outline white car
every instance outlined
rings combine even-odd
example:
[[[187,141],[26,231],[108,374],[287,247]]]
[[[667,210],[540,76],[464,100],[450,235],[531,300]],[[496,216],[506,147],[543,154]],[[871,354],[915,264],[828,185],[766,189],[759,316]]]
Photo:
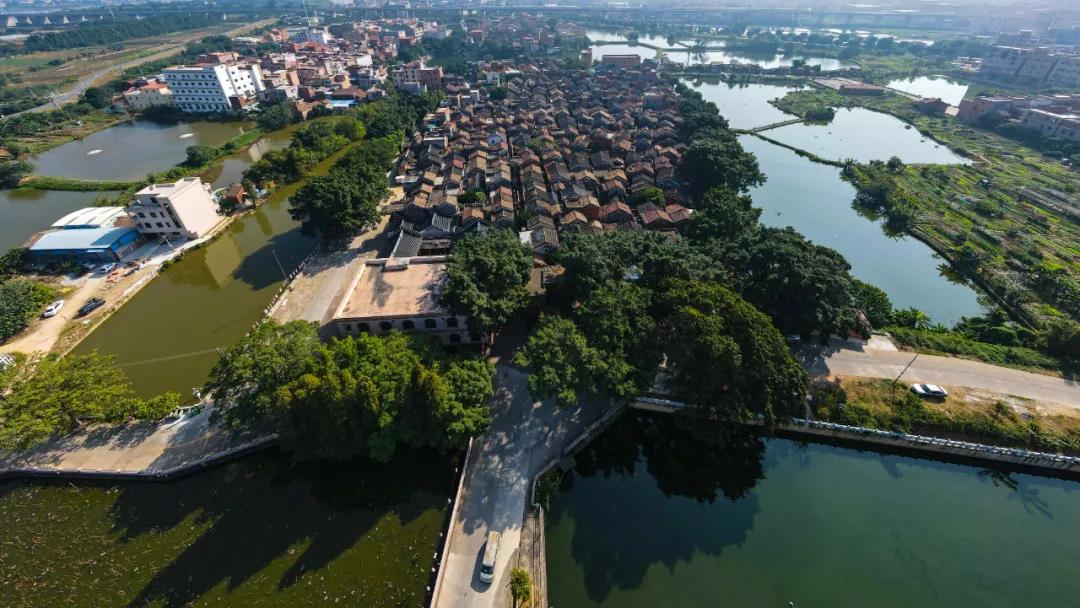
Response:
[[[98,272],[102,274],[106,274],[112,271],[116,267],[116,263],[107,263],[99,268]]]
[[[63,307],[65,303],[65,300],[57,300],[47,306],[40,317],[45,318],[49,318],[55,316]]]
[[[940,386],[932,384],[915,384],[911,386],[911,391],[915,394],[921,397],[944,398],[948,396],[948,393],[946,389]]]

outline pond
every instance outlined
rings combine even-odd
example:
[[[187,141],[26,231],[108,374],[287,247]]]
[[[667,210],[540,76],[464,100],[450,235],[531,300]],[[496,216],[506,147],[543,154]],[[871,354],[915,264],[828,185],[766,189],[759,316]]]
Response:
[[[861,608],[865,607],[962,606],[985,608],[1031,606],[1047,608],[1073,606],[1080,589],[1074,566],[1080,556],[1080,483],[819,444],[744,435],[737,431],[687,425],[653,416],[627,415],[576,458],[575,472],[565,477],[547,516],[547,552],[549,603],[554,606],[627,608],[725,606]]]
[[[963,84],[941,76],[924,76],[914,78],[894,80],[888,83],[887,87],[927,98],[938,98],[953,106],[958,106],[961,100],[963,100],[969,88],[967,84]]]
[[[766,84],[728,84],[723,82],[698,79],[683,79],[684,84],[700,92],[705,100],[715,103],[732,128],[739,129],[749,129],[792,119],[795,117],[776,108],[768,101],[784,97],[788,93],[797,89],[780,85]]]
[[[295,465],[274,450],[170,482],[109,483],[99,482],[9,482],[0,484],[0,583],[6,608],[73,605],[90,606],[352,606],[391,607],[420,605],[424,599],[453,480],[446,457],[427,453],[402,453],[388,465],[357,462],[304,467]]]
[[[962,164],[969,162],[953,152],[947,147],[925,137],[915,129],[893,116],[861,108],[840,108],[835,117],[829,124],[807,123],[794,124],[762,132],[769,138],[812,153],[825,159],[842,161],[850,158],[863,163],[873,160],[887,160],[892,156],[896,156],[906,163]]]
[[[96,199],[116,196],[114,192],[85,192],[22,190],[1,190],[0,195],[0,254],[11,248],[21,246],[33,234],[48,227],[66,214],[81,208],[93,205]]]
[[[242,337],[262,315],[283,280],[283,272],[291,272],[315,247],[315,240],[300,233],[299,225],[289,217],[287,199],[303,184],[295,183],[278,189],[253,213],[236,220],[214,241],[188,253],[167,268],[84,340],[74,351],[81,354],[95,350],[116,356],[137,391],[147,395],[174,390],[189,399],[192,389],[203,384],[210,369],[218,357],[216,349],[229,346]],[[324,174],[339,156],[335,155],[319,164],[312,173]],[[287,140],[289,134],[281,133],[273,136]],[[283,145],[272,141],[269,146]],[[220,185],[220,175],[214,185]]]
[[[34,174],[86,179],[127,181],[144,178],[148,173],[163,171],[185,160],[187,147],[197,144],[220,145],[252,128],[252,123],[229,122],[225,123],[203,121],[162,124],[145,120],[135,120],[112,127],[46,151],[29,159],[35,165]]]
[[[852,206],[855,195],[855,188],[842,179],[838,168],[813,162],[789,150],[745,134],[738,139],[746,150],[755,154],[761,169],[768,178],[765,184],[751,191],[755,206],[764,209],[760,220],[767,226],[782,227],[791,226],[815,243],[835,249],[851,263],[853,276],[883,289],[897,308],[913,306],[927,313],[933,321],[950,325],[964,316],[976,316],[985,312],[974,289],[955,277],[944,260],[925,244],[909,236],[888,236],[878,223],[859,214]]]

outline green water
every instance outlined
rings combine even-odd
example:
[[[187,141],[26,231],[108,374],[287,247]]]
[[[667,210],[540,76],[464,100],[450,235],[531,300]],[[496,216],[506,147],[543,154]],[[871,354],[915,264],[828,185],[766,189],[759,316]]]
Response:
[[[376,466],[369,463],[330,464],[317,469],[296,467],[275,452],[268,452],[169,483],[0,483],[0,604],[6,608],[76,606],[110,607],[135,606],[354,606],[377,607],[421,606],[445,516],[446,498],[453,480],[445,458],[425,453],[403,454],[391,465]]]
[[[683,79],[686,85],[700,92],[704,100],[712,102],[718,106],[721,115],[727,119],[732,129],[751,129],[796,118],[776,108],[768,101],[784,97],[787,93],[798,89],[779,85],[763,84],[729,84],[717,81]]]
[[[1080,589],[1074,568],[1080,556],[1080,483],[1016,474],[1009,475],[965,466],[780,439],[712,441],[686,439],[691,432],[651,418],[627,416],[579,458],[578,472],[555,499],[547,519],[547,555],[550,603],[554,607],[787,607],[791,601],[798,607],[1075,607]]]
[[[208,245],[188,253],[178,262],[168,267],[82,342],[74,352],[86,353],[95,350],[114,355],[140,393],[149,395],[164,391],[175,391],[188,398],[193,388],[201,386],[218,355],[215,349],[232,345],[263,317],[263,310],[270,302],[283,281],[282,268],[289,273],[314,248],[315,240],[300,233],[299,225],[289,217],[286,199],[302,185],[298,183],[277,189],[254,213],[233,222],[221,236]],[[337,154],[317,166],[314,173],[324,173],[338,159]],[[287,141],[287,133],[272,136]],[[233,168],[241,168],[250,158]]]
[[[203,121],[173,124],[162,124],[144,120],[135,120],[106,129],[49,150],[29,159],[35,166],[35,174],[99,180],[134,180],[144,178],[148,173],[163,171],[185,160],[187,147],[198,144],[220,145],[252,128],[252,123],[229,122],[223,123]]]
[[[22,246],[33,234],[48,227],[54,222],[70,212],[92,205],[97,198],[115,196],[114,192],[80,192],[27,190],[23,191],[4,190],[0,192],[0,252],[5,252],[10,248]]]

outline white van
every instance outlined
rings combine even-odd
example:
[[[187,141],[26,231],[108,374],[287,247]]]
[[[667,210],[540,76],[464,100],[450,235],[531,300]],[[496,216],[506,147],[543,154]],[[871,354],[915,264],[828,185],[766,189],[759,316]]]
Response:
[[[480,580],[486,583],[491,583],[494,579],[495,569],[500,537],[500,533],[493,531],[489,531],[485,545],[483,556],[480,567],[479,576]]]

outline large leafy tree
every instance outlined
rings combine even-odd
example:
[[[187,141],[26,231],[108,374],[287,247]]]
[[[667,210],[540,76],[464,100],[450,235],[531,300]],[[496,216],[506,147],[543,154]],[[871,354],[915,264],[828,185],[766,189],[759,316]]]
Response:
[[[656,324],[651,311],[653,292],[645,287],[626,281],[609,281],[591,293],[576,309],[577,323],[587,337],[590,344],[600,350],[607,367],[604,384],[612,396],[625,400],[649,390],[654,382],[660,355],[656,332]]]
[[[662,295],[660,331],[673,388],[678,396],[692,405],[703,408],[720,419],[745,421],[760,415],[767,423],[786,418],[798,412],[805,398],[806,373],[793,357],[781,335],[766,316],[731,291],[716,283],[677,281]]]
[[[279,387],[299,377],[315,367],[314,353],[318,351],[320,344],[315,325],[309,322],[295,321],[281,325],[274,322],[262,323],[237,343],[226,350],[212,369],[205,391],[212,394],[216,402],[222,406],[221,411],[226,422],[234,426],[241,426],[263,419],[273,413],[275,394]]]
[[[311,177],[289,200],[289,211],[294,220],[301,221],[302,229],[306,234],[317,234],[334,237],[356,234],[378,222],[380,215],[378,210],[381,194],[378,188],[371,188],[369,183],[358,183],[337,172],[324,176]]]
[[[21,372],[7,382],[10,392],[0,398],[0,449],[7,451],[26,449],[53,436],[72,433],[94,423],[114,423],[136,418],[158,420],[178,405],[179,396],[171,392],[149,399],[138,398],[130,387],[127,377],[111,357],[95,352],[87,355],[71,355],[61,358],[53,356],[25,363]]]
[[[853,278],[852,283],[855,306],[865,314],[868,321],[873,327],[879,328],[891,324],[893,315],[893,306],[887,294],[880,288]]]
[[[786,332],[810,333],[816,331],[826,334],[841,333],[856,327],[854,307],[852,279],[849,274],[850,266],[837,251],[811,243],[791,228],[779,229],[770,228],[762,230],[760,239],[750,249],[746,266],[741,274],[743,297],[770,316],[779,327]]]
[[[739,193],[764,183],[766,178],[759,168],[756,157],[743,149],[738,140],[732,132],[718,129],[700,133],[691,141],[677,169],[677,174],[681,180],[689,184],[691,193],[697,198],[712,188],[723,187]]]
[[[447,280],[442,298],[452,309],[468,315],[471,321],[483,331],[495,331],[507,323],[513,315],[528,304],[529,295],[526,287],[532,265],[532,252],[518,240],[516,233],[509,230],[495,229],[480,233],[473,233],[459,241],[451,254],[446,272]]]
[[[530,369],[528,384],[531,395],[539,401],[553,396],[560,407],[569,407],[575,405],[581,396],[595,396],[599,394],[608,376],[608,365],[601,351],[589,345],[588,340],[571,320],[559,316],[544,315],[524,347],[515,358],[515,362]]]
[[[47,286],[28,279],[12,279],[0,285],[0,342],[4,341],[22,331],[27,325],[55,295],[55,291]]]
[[[761,209],[754,207],[750,197],[740,195],[727,188],[714,188],[707,191],[698,202],[691,220],[684,231],[684,235],[709,257],[719,261],[730,269],[736,269],[745,263],[747,249],[757,238],[761,228],[759,222]]]

